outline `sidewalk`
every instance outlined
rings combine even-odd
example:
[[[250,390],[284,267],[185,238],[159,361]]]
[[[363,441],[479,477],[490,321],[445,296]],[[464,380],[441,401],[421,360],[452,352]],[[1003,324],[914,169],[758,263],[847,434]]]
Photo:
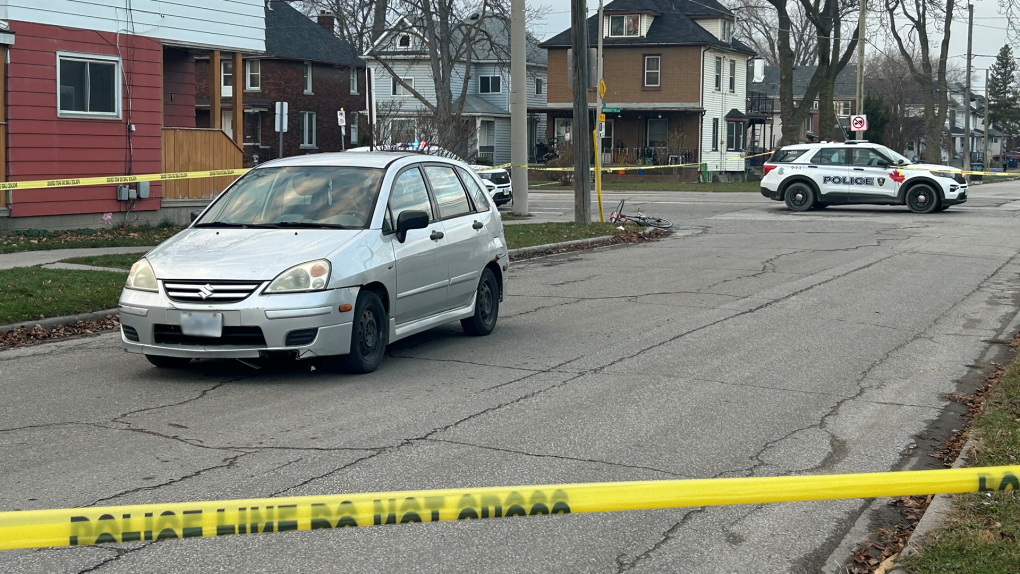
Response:
[[[28,267],[52,263],[65,259],[75,257],[112,254],[135,253],[142,254],[154,248],[150,246],[127,246],[125,247],[93,248],[61,249],[32,251],[0,254],[0,269],[8,269],[16,267]]]

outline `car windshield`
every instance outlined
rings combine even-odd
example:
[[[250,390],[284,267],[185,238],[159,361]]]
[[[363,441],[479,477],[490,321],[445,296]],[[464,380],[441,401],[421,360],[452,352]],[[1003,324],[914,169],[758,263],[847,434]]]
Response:
[[[370,223],[384,170],[374,168],[322,166],[292,166],[255,169],[245,175],[196,222],[195,227],[250,227],[367,228]]]
[[[502,185],[509,184],[511,180],[508,174],[504,171],[492,171],[490,172],[479,172],[479,176],[483,179],[491,181],[498,185]]]
[[[879,145],[874,148],[887,157],[889,157],[895,164],[904,165],[913,163],[911,160],[887,147]]]

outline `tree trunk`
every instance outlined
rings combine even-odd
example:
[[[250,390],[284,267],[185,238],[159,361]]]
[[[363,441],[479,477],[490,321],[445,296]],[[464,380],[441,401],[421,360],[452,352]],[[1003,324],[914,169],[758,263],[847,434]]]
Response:
[[[819,71],[824,76],[818,91],[819,113],[819,121],[815,131],[820,140],[831,141],[836,141],[837,139],[843,139],[842,134],[836,127],[836,116],[833,103],[834,85],[835,78],[832,77],[831,72],[832,68],[825,66],[825,72]],[[835,136],[839,133],[839,138]]]

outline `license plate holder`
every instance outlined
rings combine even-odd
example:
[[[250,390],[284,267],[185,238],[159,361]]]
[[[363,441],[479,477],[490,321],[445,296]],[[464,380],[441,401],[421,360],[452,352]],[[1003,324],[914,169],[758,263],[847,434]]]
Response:
[[[207,338],[218,338],[222,337],[223,320],[223,313],[195,312],[181,312],[180,321],[180,326],[182,334],[186,336],[202,337]]]

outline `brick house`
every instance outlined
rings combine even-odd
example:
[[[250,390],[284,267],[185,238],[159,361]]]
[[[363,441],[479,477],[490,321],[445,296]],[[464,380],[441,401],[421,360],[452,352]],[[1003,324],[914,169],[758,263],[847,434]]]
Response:
[[[281,101],[289,103],[288,129],[283,138],[283,157],[312,153],[335,152],[357,146],[358,136],[354,112],[366,110],[365,65],[349,44],[334,35],[335,16],[323,13],[314,22],[283,0],[270,0],[265,7],[266,48],[264,53],[244,54],[241,74],[235,73],[233,62],[224,61],[220,63],[221,127],[229,134],[233,134],[231,90],[234,82],[243,82],[244,166],[248,166],[280,157],[279,135],[275,130],[275,102]],[[196,123],[199,128],[211,126],[211,105],[209,89],[209,59],[197,59],[196,75],[200,79],[196,88]],[[348,123],[346,137],[338,124],[337,114],[342,108],[348,113]]]
[[[747,130],[745,73],[753,51],[732,37],[735,14],[714,0],[615,0],[604,7],[604,22],[600,28],[597,15],[588,18],[589,45],[596,48],[600,29],[603,35],[603,75],[607,88],[603,106],[608,109],[602,161],[607,164],[638,163],[658,164],[706,162],[710,172],[743,172],[742,154]],[[563,141],[571,137],[573,91],[569,83],[568,54],[572,42],[569,29],[540,44],[548,50],[547,137]],[[594,115],[594,89],[588,94]]]
[[[779,97],[780,70],[778,66],[765,66],[761,82],[755,82],[750,77],[747,90],[757,92],[773,100],[774,104],[772,111],[773,120],[769,132],[764,134],[762,142],[764,148],[769,149],[778,144],[782,138],[781,104]],[[849,64],[838,74],[834,85],[833,100],[834,110],[838,120],[843,128],[852,139],[849,127],[849,116],[857,113],[856,94],[856,80],[857,70],[855,64]],[[794,104],[799,105],[816,70],[817,66],[798,66],[793,68],[793,77],[792,81]],[[800,127],[799,136],[801,141],[809,141],[817,134],[820,120],[819,104],[816,98]],[[841,137],[836,129],[837,139]]]

